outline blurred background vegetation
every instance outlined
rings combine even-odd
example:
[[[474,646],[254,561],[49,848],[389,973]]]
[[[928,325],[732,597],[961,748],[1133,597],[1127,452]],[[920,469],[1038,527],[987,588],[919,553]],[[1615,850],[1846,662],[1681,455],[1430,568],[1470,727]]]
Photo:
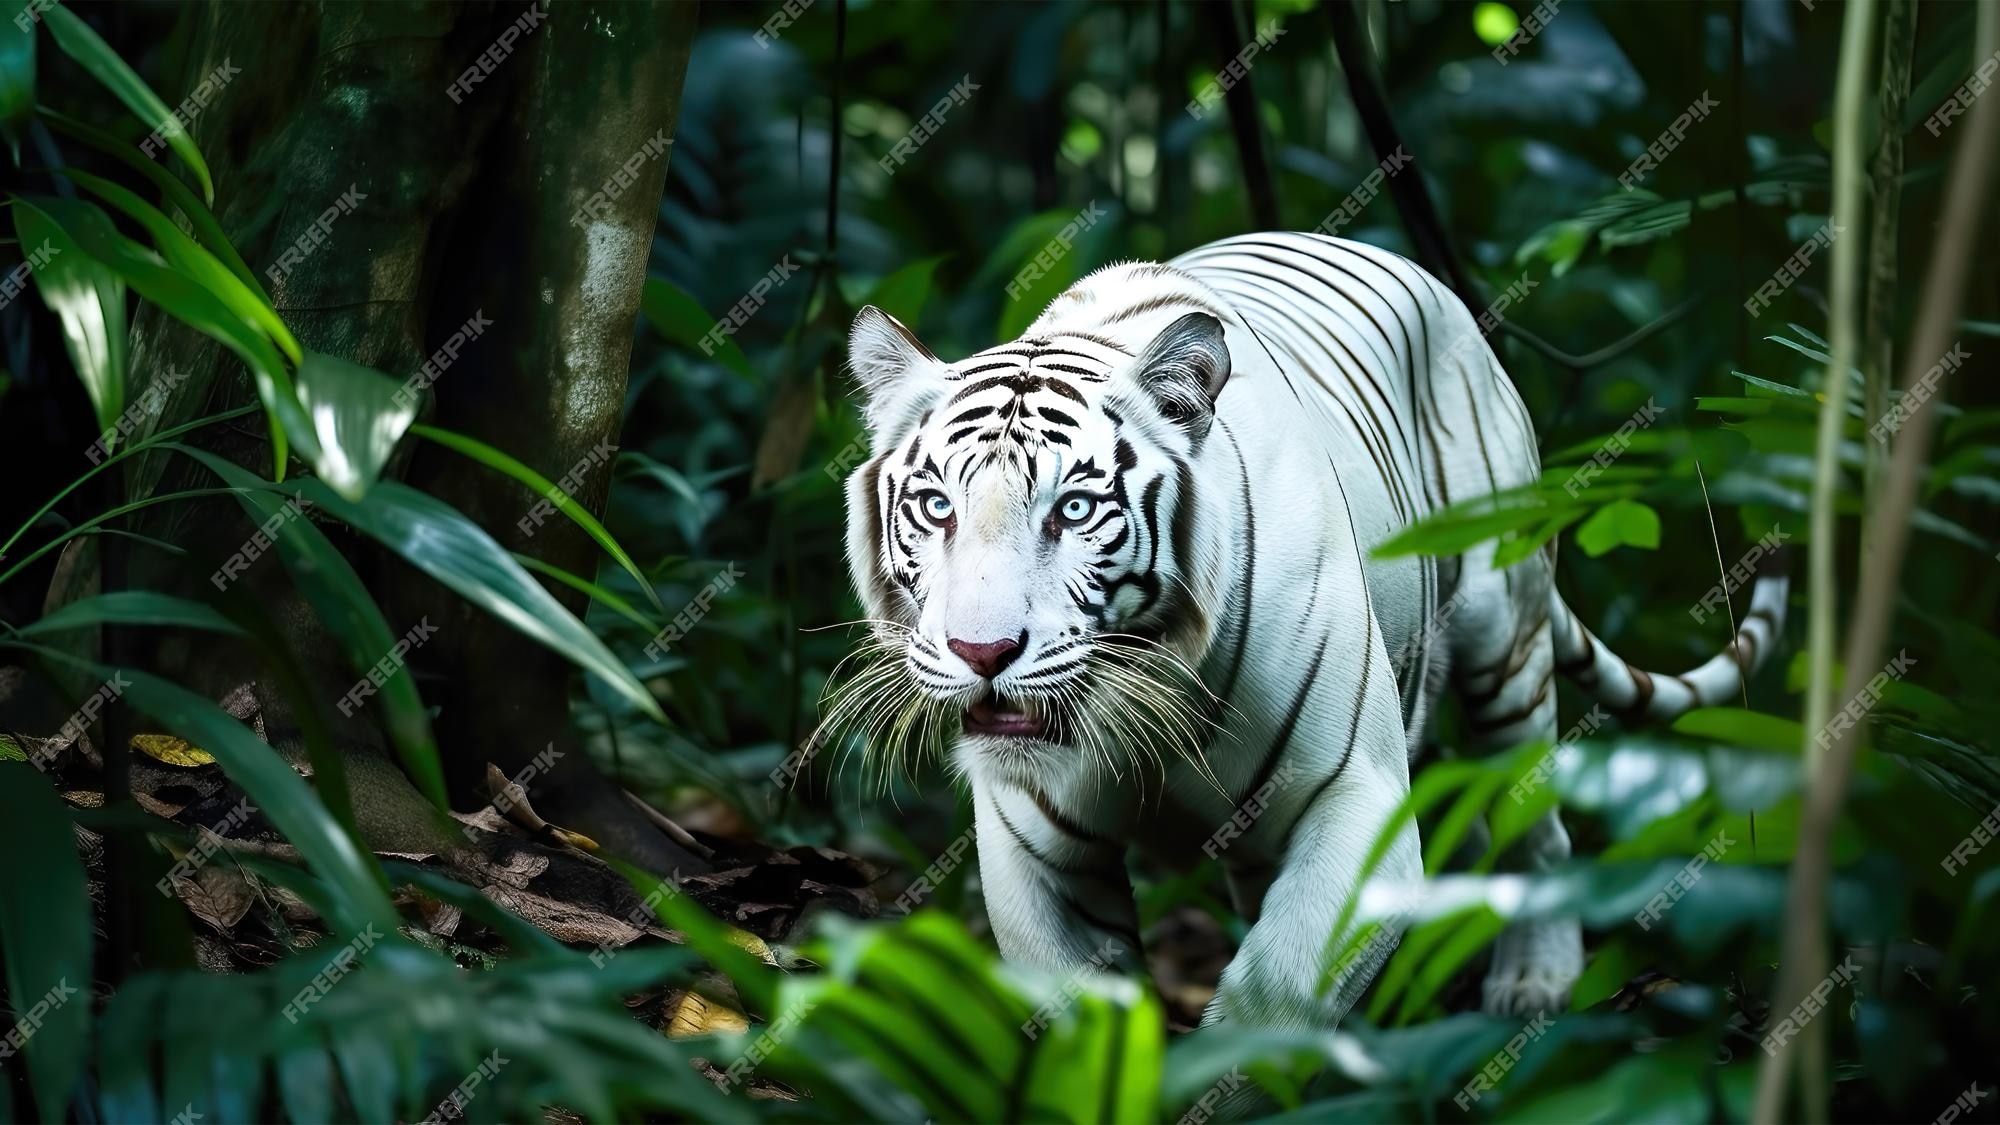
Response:
[[[1689,615],[1722,570],[1775,527],[1803,546],[1829,329],[1827,254],[1757,316],[1744,301],[1829,220],[1833,97],[1845,6],[1786,2],[1492,3],[1279,0],[933,4],[703,4],[694,33],[643,295],[604,523],[639,574],[606,560],[584,621],[644,691],[576,675],[570,719],[600,767],[717,850],[826,848],[869,864],[874,898],[888,904],[962,836],[970,814],[942,769],[879,779],[836,732],[817,741],[819,692],[854,639],[840,483],[862,436],[843,366],[845,325],[865,302],[891,310],[947,360],[1010,338],[1067,284],[1109,261],[1164,258],[1240,231],[1320,227],[1350,198],[1366,205],[1338,233],[1407,254],[1451,281],[1475,311],[1516,293],[1491,341],[1527,402],[1556,482],[1647,402],[1664,410],[1599,489],[1533,494],[1499,532],[1526,543],[1559,536],[1565,594],[1607,642],[1646,668],[1690,667],[1723,646],[1728,620]],[[1789,644],[1736,707],[1699,712],[1669,731],[1604,728],[1555,774],[1580,859],[1532,888],[1530,908],[1582,914],[1592,961],[1572,1006],[1510,1058],[1521,1024],[1476,1014],[1484,951],[1521,890],[1470,874],[1416,920],[1391,968],[1339,1033],[1187,1032],[1246,925],[1228,908],[1219,870],[1136,869],[1151,980],[1046,981],[995,963],[971,862],[949,867],[913,919],[844,924],[869,898],[775,903],[826,924],[734,938],[681,896],[655,896],[666,927],[687,940],[596,962],[404,856],[382,877],[322,810],[262,826],[299,846],[283,857],[231,850],[248,885],[288,904],[192,922],[204,969],[90,970],[86,884],[104,901],[100,856],[64,861],[72,818],[87,843],[124,834],[179,858],[226,803],[150,821],[89,814],[90,762],[67,761],[54,790],[16,763],[4,779],[6,1007],[19,1021],[59,978],[101,982],[92,1004],[58,1005],[23,1055],[0,1062],[0,1116],[123,1119],[422,1118],[497,1048],[520,1055],[465,1099],[468,1117],[520,1120],[551,1104],[591,1118],[1172,1120],[1243,1075],[1263,1092],[1247,1111],[1310,1120],[1746,1120],[1774,1004],[1787,872],[1799,839],[1804,654]],[[1863,967],[1818,1017],[1832,1048],[1786,1116],[1929,1121],[1997,1078],[1992,855],[1941,864],[2000,803],[1994,755],[2000,408],[1987,355],[2000,331],[2000,281],[1975,268],[1954,337],[1972,358],[1949,380],[1888,646],[1915,661],[1871,712],[1855,793],[1834,839],[1833,952]],[[89,488],[40,509],[78,474],[103,417],[45,301],[17,297],[0,314],[7,372],[0,375],[0,531],[31,525],[0,566],[0,621],[27,630],[56,606],[58,552],[11,571],[25,552],[105,511]],[[1890,3],[1877,9],[1863,167],[1874,169],[1901,20],[1910,22],[1896,221],[1851,235],[1898,264],[1859,338],[1863,369],[1902,372],[1953,153],[1970,118],[1934,133],[1923,124],[1976,71],[1982,2]],[[196,84],[187,30],[231,6],[63,4],[171,105]],[[1427,841],[1451,840],[1469,817],[1520,815],[1498,797],[1549,749],[1462,763],[1447,714],[1417,788]],[[133,140],[144,135],[101,59],[54,40],[47,13],[26,98]],[[1864,550],[1863,511],[1883,472],[1858,373],[1838,475],[1842,615]],[[267,810],[316,799],[255,769],[254,745],[225,750],[215,717],[173,700],[147,713],[216,761],[164,766],[223,772]],[[59,690],[61,660],[15,633],[2,751],[25,759],[53,731],[14,718],[27,694]],[[394,930],[297,1023],[280,1010],[371,919]],[[1657,924],[1633,917],[1719,832],[1739,840]],[[14,116],[15,175],[38,191],[63,158],[33,116]],[[1413,162],[1369,200],[1354,197],[1383,158],[1362,110],[1384,111]],[[1618,177],[1704,95],[1716,104],[1631,191]],[[1066,223],[1103,212],[1018,300],[1007,286]],[[741,573],[663,655],[646,643],[722,573]],[[699,340],[773,271],[782,282],[713,356]],[[700,902],[750,931],[758,892],[712,890]],[[1203,98],[1253,36],[1264,42],[1228,99]],[[96,603],[89,623],[126,626],[167,611]],[[754,1079],[719,1092],[703,1080],[749,1051]],[[122,176],[193,231],[185,199]],[[1975,262],[2000,261],[1992,223],[1973,234]],[[945,107],[905,159],[890,155],[935,106]],[[1053,1002],[1055,1029],[1030,1039],[1018,1027]],[[1499,1079],[1476,1098],[1457,1097],[1482,1067]],[[467,920],[438,937],[440,902]]]

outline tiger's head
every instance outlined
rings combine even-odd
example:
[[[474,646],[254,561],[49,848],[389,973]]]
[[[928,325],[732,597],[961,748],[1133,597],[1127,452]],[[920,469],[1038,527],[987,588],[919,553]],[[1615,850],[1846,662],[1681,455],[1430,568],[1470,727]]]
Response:
[[[1220,541],[1199,532],[1195,461],[1215,426],[1214,404],[1232,369],[1223,324],[1205,311],[1180,316],[1145,344],[1038,322],[1025,337],[953,363],[942,362],[896,319],[871,306],[860,312],[850,334],[850,364],[863,391],[872,455],[847,481],[848,559],[871,629],[849,678],[836,680],[828,722],[861,730],[875,751],[931,750],[956,733],[970,756],[961,769],[1001,762],[1022,769],[1067,751],[1100,760],[1116,774],[1122,758],[1158,759],[1166,747],[1186,758],[1197,752],[1210,716],[1194,671],[1213,631],[1213,573]]]

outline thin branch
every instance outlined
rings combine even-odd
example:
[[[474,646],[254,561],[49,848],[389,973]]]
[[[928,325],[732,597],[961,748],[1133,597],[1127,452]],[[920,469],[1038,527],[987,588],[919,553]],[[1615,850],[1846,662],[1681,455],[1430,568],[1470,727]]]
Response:
[[[1354,105],[1378,161],[1389,161],[1404,145],[1386,102],[1374,62],[1363,34],[1353,0],[1335,0],[1326,7],[1332,24],[1334,44]],[[1442,277],[1475,317],[1484,305],[1479,291],[1465,270],[1439,218],[1420,174],[1412,176],[1387,176],[1387,187],[1423,264]]]
[[[835,0],[835,54],[831,85],[830,153],[827,192],[827,209],[824,268],[830,269],[837,251],[837,225],[842,146],[844,134],[843,105],[843,84],[847,19],[847,0]]]
[[[1864,418],[1879,418],[1887,406],[1887,384],[1892,374],[1894,359],[1890,330],[1897,297],[1899,211],[1904,161],[1901,122],[1910,89],[1913,46],[1917,12],[1915,0],[1888,0],[1884,19],[1876,146],[1871,169],[1872,226],[1869,238],[1869,262],[1865,336],[1861,365],[1864,372]],[[1880,442],[1865,443],[1865,497],[1874,499],[1886,467],[1886,450]],[[1874,528],[1863,525],[1863,566],[1865,570]]]
[[[1804,708],[1805,758],[1808,790],[1814,787],[1823,768],[1818,735],[1832,719],[1837,636],[1839,519],[1834,501],[1843,481],[1839,453],[1843,439],[1850,380],[1860,342],[1862,256],[1856,238],[1834,242],[1829,267],[1829,357],[1816,442],[1814,484],[1809,513],[1807,639],[1809,677]],[[1864,118],[1876,17],[1876,0],[1852,0],[1845,13],[1835,88],[1831,226],[1838,230],[1860,230],[1867,202],[1862,167]],[[1811,1020],[1790,1045],[1799,1061],[1799,1087],[1806,1119],[1827,1121],[1828,1101],[1824,1025]],[[1826,960],[1826,935],[1820,914],[1813,914],[1802,946],[1781,967],[1778,996],[1783,1012],[1819,978]],[[1755,1105],[1759,1121],[1774,1121],[1783,1111],[1791,1059],[1782,1048],[1760,1075]]]
[[[1991,99],[1980,99],[1956,128],[1963,140],[1953,165],[1930,267],[1918,304],[1918,322],[1904,359],[1906,394],[1915,391],[1936,359],[1951,346],[1991,183],[2000,113]],[[1785,915],[1780,1003],[1796,1002],[1822,976],[1826,959],[1824,920],[1832,838],[1858,751],[1859,723],[1828,735],[1828,744],[1809,776],[1798,845]],[[1846,692],[1857,695],[1877,667],[1892,618],[1912,516],[1919,502],[1919,484],[1939,410],[1935,405],[1918,410],[1901,424],[1881,493],[1874,504],[1878,537],[1874,559],[1859,592],[1846,651]],[[1789,1049],[1786,1043],[1766,1063],[1760,1077],[1754,1121],[1776,1122],[1781,1112]],[[1992,4],[1979,7],[1975,57],[1986,57],[2000,47],[2000,14]]]
[[[1353,0],[1336,0],[1327,6],[1336,51],[1347,81],[1350,96],[1378,161],[1385,161],[1405,150],[1359,22]],[[1438,215],[1421,175],[1387,177],[1387,187],[1422,264],[1445,280],[1470,313],[1477,316],[1486,304],[1479,287],[1466,271]],[[1510,319],[1502,322],[1500,330],[1575,376],[1556,416],[1558,421],[1567,411],[1584,371],[1617,358],[1686,316],[1707,294],[1698,293],[1679,306],[1623,338],[1589,352],[1573,355]]]
[[[1257,229],[1280,230],[1281,222],[1275,188],[1264,146],[1261,119],[1250,73],[1246,70],[1225,92],[1225,99],[1243,170],[1246,188]],[[1223,67],[1232,66],[1248,41],[1236,18],[1237,6],[1233,0],[1219,0],[1197,4],[1207,20]],[[1255,35],[1254,25],[1248,35]]]
[[[1510,321],[1502,321],[1500,328],[1552,362],[1573,372],[1582,372],[1616,359],[1666,328],[1677,322],[1702,302],[1709,295],[1705,291],[1697,293],[1679,305],[1613,343],[1583,354],[1572,354],[1562,350],[1533,332]]]

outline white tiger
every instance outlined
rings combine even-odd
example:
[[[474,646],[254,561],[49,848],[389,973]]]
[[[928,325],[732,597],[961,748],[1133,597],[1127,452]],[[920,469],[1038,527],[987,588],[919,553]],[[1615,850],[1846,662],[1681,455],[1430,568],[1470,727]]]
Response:
[[[1724,653],[1684,676],[1653,677],[1594,641],[1553,588],[1553,546],[1496,571],[1491,540],[1456,558],[1369,559],[1366,550],[1442,505],[1534,481],[1540,469],[1533,430],[1515,390],[1457,298],[1413,263],[1372,246],[1303,233],[1228,238],[1164,264],[1107,266],[1056,298],[1019,340],[946,364],[880,309],[864,308],[851,329],[850,364],[863,389],[872,454],[847,482],[849,565],[872,627],[864,671],[837,692],[834,713],[893,749],[949,725],[955,766],[971,782],[983,890],[993,931],[1007,958],[1075,970],[1114,952],[1127,967],[1142,964],[1124,853],[1133,844],[1179,861],[1219,852],[1239,908],[1254,924],[1222,978],[1205,1020],[1320,1027],[1339,1021],[1391,950],[1380,942],[1319,992],[1329,937],[1378,831],[1409,790],[1409,759],[1447,682],[1458,692],[1479,750],[1556,737],[1553,672],[1562,669],[1623,715],[1660,719],[1730,698],[1782,628],[1785,579],[1761,576],[1740,631]],[[1576,924],[1518,923],[1500,937],[1483,991],[1488,1010],[1527,1013],[1562,1003],[1583,962]],[[1407,821],[1377,877],[1402,883],[1422,878],[1417,828]],[[1567,859],[1570,840],[1553,812],[1524,841],[1535,865]]]

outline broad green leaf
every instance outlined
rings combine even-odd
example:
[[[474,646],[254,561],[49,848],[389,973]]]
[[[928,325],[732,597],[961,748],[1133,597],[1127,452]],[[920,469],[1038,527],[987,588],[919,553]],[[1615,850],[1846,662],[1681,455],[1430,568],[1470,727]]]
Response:
[[[249,325],[194,280],[166,265],[155,253],[118,233],[108,217],[94,206],[78,201],[42,197],[15,199],[15,208],[41,211],[61,227],[85,253],[118,272],[140,295],[171,315],[229,348],[250,367],[271,425],[275,476],[282,477],[288,443],[295,444],[310,463],[318,459],[317,441],[278,352],[267,336]]]
[[[413,432],[517,480],[537,495],[547,498],[555,507],[579,526],[611,556],[614,561],[632,577],[655,607],[664,613],[665,609],[648,578],[600,521],[555,484],[511,456],[483,442],[442,428],[420,424],[412,427]]]
[[[1671,729],[1681,733],[1728,743],[1732,745],[1787,754],[1797,754],[1803,745],[1804,729],[1798,721],[1734,707],[1706,707],[1687,712],[1672,722]]]
[[[374,538],[444,585],[604,681],[655,721],[665,723],[665,717],[649,693],[595,635],[540,585],[492,537],[448,504],[394,481],[380,481],[371,491],[366,504],[351,503],[317,480],[304,480],[285,486],[285,490],[320,507],[362,533]]]
[[[1157,1120],[1165,1045],[1157,1001],[1134,981],[1088,972],[1060,976],[999,964],[993,954],[974,944],[958,921],[931,909],[893,926],[843,924],[829,918],[824,937],[806,950],[823,972],[782,977],[776,1013],[795,1013],[800,1037],[783,1041],[768,1064],[790,1078],[814,1084],[838,1084],[837,1070],[850,1059],[875,1071],[922,1102],[924,1111],[937,1120],[1144,1122]]]
[[[306,352],[297,377],[297,394],[317,437],[318,454],[314,461],[319,478],[346,499],[357,502],[366,496],[397,443],[416,417],[418,399],[400,394],[400,383],[377,371],[325,353]]]
[[[1576,533],[1577,542],[1588,556],[1596,558],[1620,546],[1634,546],[1646,549],[1658,549],[1661,525],[1658,515],[1651,507],[1634,500],[1617,500],[1599,509],[1579,527]]]
[[[195,143],[168,107],[93,29],[62,3],[43,10],[43,16],[58,47],[107,88],[149,128],[160,135],[189,168],[202,188],[203,198],[212,204],[214,193],[210,172]]]
[[[1413,959],[1416,969],[1398,1011],[1397,1022],[1406,1025],[1426,1010],[1450,981],[1484,949],[1499,937],[1505,926],[1505,922],[1491,911],[1476,909],[1467,917],[1450,920],[1448,934],[1427,956]]]
[[[93,405],[99,432],[110,430],[125,407],[127,332],[124,282],[113,269],[82,251],[71,235],[47,215],[24,200],[15,201],[14,219],[22,253],[32,267],[35,288],[63,326],[65,347]]]
[[[1538,500],[1497,507],[1476,502],[1445,508],[1409,526],[1375,547],[1371,553],[1372,558],[1385,559],[1413,555],[1457,555],[1489,539],[1537,527],[1558,513],[1558,508]]]
[[[939,255],[911,262],[880,280],[861,304],[880,307],[906,325],[915,329],[933,286],[935,271],[949,255]]]
[[[1518,1097],[1507,1102],[1499,1121],[1533,1123],[1561,1121],[1573,1125],[1632,1125],[1636,1123],[1700,1125],[1713,1120],[1707,1086],[1716,1067],[1700,1043],[1684,1041],[1671,1044],[1664,1053],[1639,1055],[1614,1064],[1608,1072],[1590,1076],[1590,1080],[1566,1083],[1528,1101]]]
[[[246,284],[228,265],[183,232],[168,217],[151,204],[120,185],[78,169],[65,168],[63,175],[109,202],[142,225],[168,263],[201,284],[250,325],[265,332],[295,366],[305,361],[301,346],[261,292]]]
[[[1082,213],[1064,207],[1024,218],[994,253],[983,273],[1002,262],[999,283],[1006,298],[996,332],[999,340],[1011,340],[1019,336],[1055,298],[1101,259],[1100,249],[1114,224],[1093,201]]]
[[[42,1121],[67,1120],[70,1097],[87,1043],[93,1000],[91,902],[68,811],[46,778],[26,762],[0,761],[0,856],[8,857],[0,873],[0,954],[4,954],[10,1021],[5,1025],[8,1033],[25,1027],[30,1032],[20,1044]],[[40,1015],[38,1028],[25,1022],[29,1015]]]
[[[1688,865],[1691,856],[1680,855],[1642,861],[1575,863],[1533,874],[1446,875],[1430,880],[1415,907],[1387,896],[1365,896],[1360,921],[1386,920],[1407,912],[1415,925],[1486,909],[1509,921],[1574,916],[1592,930],[1638,929],[1636,918]],[[1650,934],[1664,933],[1677,945],[1699,957],[1713,954],[1749,932],[1767,939],[1778,936],[1784,921],[1787,874],[1784,868],[1734,863],[1707,863],[1697,884],[1657,918],[1649,918]],[[1852,879],[1837,876],[1830,887],[1831,916],[1835,932],[1846,936],[1878,932],[1884,919],[1863,886]]]
[[[583,593],[650,633],[659,633],[663,627],[660,623],[646,617],[621,596],[598,584],[573,573],[529,555],[516,552],[511,556],[528,570],[552,579]]]
[[[252,520],[276,545],[278,558],[358,674],[365,674],[392,650],[398,639],[348,560],[307,517],[287,503],[275,489],[236,464],[207,451],[168,442],[163,447],[194,458],[237,489],[239,501]],[[450,809],[433,729],[407,664],[396,662],[376,693],[392,745],[418,789],[440,810]]]
[[[138,590],[127,590],[99,594],[67,604],[19,630],[15,635],[23,637],[104,624],[151,625],[200,629],[234,635],[242,635],[242,630],[210,606],[170,595]]]
[[[702,352],[747,377],[754,375],[748,358],[731,336],[722,336],[719,343],[711,342],[706,349],[701,345],[720,321],[709,315],[693,297],[670,282],[657,278],[647,278],[642,290],[641,309],[647,321],[668,341]]]
[[[44,106],[38,114],[54,130],[76,138],[119,161],[152,182],[187,219],[197,240],[221,261],[268,306],[270,298],[255,274],[244,261],[210,210],[184,182],[155,161],[147,158],[132,144],[85,122]]]
[[[1578,507],[1558,511],[1538,526],[1515,533],[1512,537],[1501,542],[1495,550],[1491,566],[1496,570],[1501,570],[1525,560],[1568,526],[1584,516],[1585,509]]]
[[[148,972],[132,977],[120,986],[108,1004],[101,1022],[96,1052],[100,1110],[106,1122],[163,1122],[170,1118],[161,1112],[160,1089],[153,1072],[152,1038],[166,1018],[163,1008],[172,977],[166,973]]]

